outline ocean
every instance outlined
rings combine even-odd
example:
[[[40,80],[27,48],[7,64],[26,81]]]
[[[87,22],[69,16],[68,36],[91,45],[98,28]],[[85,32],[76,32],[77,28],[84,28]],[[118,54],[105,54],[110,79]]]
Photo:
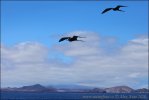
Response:
[[[1,100],[149,100],[149,94],[147,93],[35,93],[19,92],[1,92]]]

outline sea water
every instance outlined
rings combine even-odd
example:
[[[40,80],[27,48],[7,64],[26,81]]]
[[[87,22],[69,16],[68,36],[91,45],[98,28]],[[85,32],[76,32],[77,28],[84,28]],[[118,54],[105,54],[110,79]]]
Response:
[[[1,100],[149,100],[149,94],[147,93],[36,93],[20,92],[1,92]]]

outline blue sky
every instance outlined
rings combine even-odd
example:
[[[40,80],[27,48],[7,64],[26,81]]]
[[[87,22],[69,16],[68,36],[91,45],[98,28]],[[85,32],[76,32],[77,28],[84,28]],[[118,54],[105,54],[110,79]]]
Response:
[[[39,2],[23,1],[19,2],[15,1],[9,2],[10,1],[6,2],[2,2],[2,10],[1,14],[2,22],[1,21],[2,29],[2,43],[3,43],[7,45],[12,45],[18,42],[25,41],[39,41],[47,45],[51,45],[56,42],[55,41],[51,35],[57,34],[58,35],[71,32],[80,30],[87,31],[92,31],[97,32],[102,36],[112,36],[118,38],[119,42],[125,42],[131,39],[136,35],[134,34],[142,34],[147,33],[148,29],[147,26],[147,2],[136,1],[134,2],[128,1],[124,2],[112,1],[112,3],[108,1],[104,2],[103,1],[99,2],[85,2],[69,1],[71,2],[63,1],[62,2],[56,1],[46,2],[37,1]],[[129,7],[123,8],[121,8],[127,12],[124,13],[120,12],[110,12],[104,15],[100,14],[103,10],[104,9],[108,7],[114,7],[119,4],[128,6]]]
[[[44,85],[57,84],[59,83],[64,84],[70,84],[90,86],[104,87],[120,85],[126,85],[137,88],[147,87],[147,80],[148,74],[147,70],[148,64],[148,37],[147,39],[148,31],[148,5],[147,1],[124,1],[122,2],[116,1],[49,1],[11,1],[2,1],[1,6],[1,22],[2,66],[2,86],[15,86],[30,85],[40,83]],[[86,37],[84,43],[77,42],[71,43],[65,42],[59,43],[58,41],[62,36],[73,35],[76,34],[80,34]],[[104,14],[100,14],[105,8],[114,7],[117,5],[122,5],[129,6],[121,8],[124,12],[118,12],[110,11]],[[27,73],[23,72],[27,71]]]

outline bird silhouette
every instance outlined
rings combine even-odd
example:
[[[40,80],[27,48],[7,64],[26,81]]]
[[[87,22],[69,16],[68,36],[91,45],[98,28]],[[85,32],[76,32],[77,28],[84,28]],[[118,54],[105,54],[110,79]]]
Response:
[[[72,37],[63,37],[58,41],[60,42],[66,40],[70,41],[68,42],[76,41],[80,41],[85,42],[82,40],[78,40],[78,38],[84,38],[86,37],[74,36]]]
[[[120,7],[128,7],[126,6],[119,5],[114,8],[107,8],[101,13],[103,14],[111,10],[116,11],[126,12],[122,10],[120,10]]]

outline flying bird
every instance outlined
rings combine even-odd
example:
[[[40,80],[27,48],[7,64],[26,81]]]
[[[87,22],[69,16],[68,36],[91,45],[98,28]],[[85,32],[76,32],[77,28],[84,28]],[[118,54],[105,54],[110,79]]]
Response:
[[[120,10],[120,7],[128,7],[126,6],[119,5],[114,8],[107,8],[101,13],[103,14],[111,10],[116,11],[126,12],[122,10]]]
[[[78,38],[84,38],[86,37],[74,36],[72,37],[63,37],[58,41],[60,42],[66,40],[70,41],[68,42],[76,41],[80,41],[85,42],[82,40],[78,40]]]

